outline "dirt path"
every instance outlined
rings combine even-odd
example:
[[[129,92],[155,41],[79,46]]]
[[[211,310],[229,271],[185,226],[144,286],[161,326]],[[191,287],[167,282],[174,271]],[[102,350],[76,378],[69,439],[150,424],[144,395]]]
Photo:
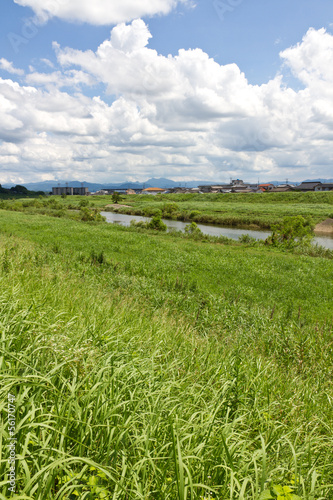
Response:
[[[129,208],[131,207],[127,205],[117,204],[109,204],[104,207],[105,208],[110,208],[125,207]]]

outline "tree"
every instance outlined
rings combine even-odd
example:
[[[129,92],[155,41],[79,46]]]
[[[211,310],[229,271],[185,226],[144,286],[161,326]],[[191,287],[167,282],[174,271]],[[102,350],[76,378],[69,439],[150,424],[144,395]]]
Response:
[[[16,185],[15,187],[10,188],[10,190],[16,193],[21,194],[28,194],[29,191],[28,190],[25,186],[20,185]]]
[[[122,200],[122,199],[121,195],[117,192],[115,191],[112,195],[112,199],[113,203],[118,204],[118,202]]]

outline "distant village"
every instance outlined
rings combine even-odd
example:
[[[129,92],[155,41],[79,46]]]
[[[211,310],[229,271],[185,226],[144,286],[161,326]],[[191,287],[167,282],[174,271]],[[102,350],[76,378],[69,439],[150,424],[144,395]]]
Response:
[[[199,186],[194,188],[177,187],[166,189],[155,187],[150,187],[143,189],[122,188],[104,189],[91,193],[87,187],[71,187],[67,186],[63,187],[52,187],[52,195],[79,195],[83,196],[96,195],[109,195],[115,192],[123,194],[148,194],[152,195],[172,193],[252,193],[275,192],[280,192],[297,191],[301,192],[316,191],[333,191],[333,183],[326,183],[309,181],[305,181],[298,185],[289,184],[289,183],[277,185],[268,183],[264,184],[254,184],[246,183],[240,179],[236,179],[227,184],[219,184]]]

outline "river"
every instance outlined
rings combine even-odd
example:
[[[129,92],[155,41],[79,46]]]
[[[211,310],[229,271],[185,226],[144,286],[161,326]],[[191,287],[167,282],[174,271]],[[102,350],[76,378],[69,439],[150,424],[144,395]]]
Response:
[[[256,239],[264,240],[270,235],[270,231],[259,230],[241,229],[201,224],[197,224],[198,228],[205,234],[213,236],[223,236],[237,240],[242,235],[246,234]],[[130,221],[134,219],[136,221],[150,221],[150,218],[141,216],[120,214],[113,212],[100,212],[105,217],[107,222],[126,226],[130,226]],[[316,236],[314,239],[314,243],[329,249],[333,249],[333,237],[327,236]],[[185,222],[173,220],[163,219],[163,222],[167,225],[168,229],[172,228],[177,230],[184,231],[189,222]]]

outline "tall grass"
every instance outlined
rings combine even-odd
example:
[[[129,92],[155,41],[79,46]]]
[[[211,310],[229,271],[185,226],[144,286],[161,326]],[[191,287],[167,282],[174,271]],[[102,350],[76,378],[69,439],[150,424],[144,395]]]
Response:
[[[220,248],[221,270],[215,269],[215,281],[228,273],[227,261],[232,260],[234,273],[226,281],[233,290],[222,295],[220,286],[209,282],[217,250],[200,242],[184,241],[170,254],[173,243],[164,236],[138,235],[122,228],[112,229],[69,221],[33,218],[28,225],[21,213],[3,216],[0,249],[1,402],[3,411],[0,498],[9,498],[6,480],[8,451],[6,445],[8,434],[5,410],[8,392],[16,395],[17,443],[17,498],[44,499],[220,499],[258,500],[262,491],[271,483],[293,486],[295,494],[309,500],[332,499],[332,362],[332,318],[315,301],[315,294],[306,289],[313,310],[307,319],[282,296],[276,307],[260,301],[259,283],[252,306],[240,278],[244,263],[250,261],[258,273],[264,250],[249,253],[248,261],[240,251]],[[270,253],[279,261],[282,278],[294,273],[294,289],[298,278],[323,267],[320,279],[331,270],[332,262]],[[329,287],[320,297],[325,306],[332,299]]]

